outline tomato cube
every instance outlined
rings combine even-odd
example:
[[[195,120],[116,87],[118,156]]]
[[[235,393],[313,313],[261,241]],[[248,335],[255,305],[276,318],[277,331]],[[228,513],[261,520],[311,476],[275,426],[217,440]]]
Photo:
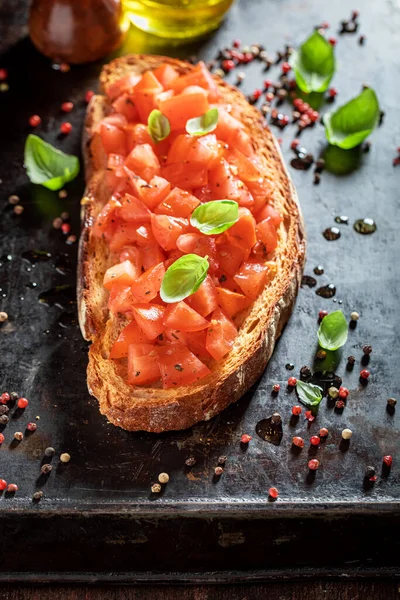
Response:
[[[208,173],[207,169],[196,166],[177,163],[179,164],[172,164],[162,167],[161,172],[162,176],[169,181],[173,185],[186,190],[192,190],[208,184]]]
[[[130,223],[141,223],[150,222],[151,217],[151,213],[147,206],[134,196],[130,194],[126,194],[122,201],[122,207],[118,211],[118,216]]]
[[[135,86],[139,83],[142,78],[142,76],[132,72],[114,82],[110,84],[106,87],[106,93],[108,97],[112,100],[114,100],[123,93],[126,92],[131,93]]]
[[[158,215],[152,214],[151,219],[152,230],[155,238],[161,247],[165,250],[172,250],[176,248],[176,242],[178,237],[187,231],[190,222],[183,218],[176,218],[166,215]]]
[[[203,115],[209,110],[209,105],[207,97],[207,92],[200,88],[196,88],[188,93],[182,93],[162,100],[158,102],[159,110],[168,118],[172,130],[178,130],[185,129],[186,124],[189,119]]]
[[[184,302],[180,302],[171,304],[167,307],[164,319],[164,325],[171,329],[179,329],[186,332],[198,331],[206,328],[209,326],[209,322],[193,309]]]
[[[211,313],[217,306],[217,299],[216,288],[210,275],[207,275],[206,279],[202,283],[197,291],[186,299],[186,303],[199,314],[205,317]]]
[[[253,301],[257,298],[262,291],[266,283],[269,269],[267,265],[255,262],[244,262],[234,278],[235,282],[240,286],[245,295]]]
[[[271,217],[267,217],[267,218],[257,224],[256,233],[257,231],[257,239],[263,243],[265,247],[267,252],[272,252],[276,247],[278,242],[278,238],[276,229],[272,221]]]
[[[132,284],[138,279],[139,273],[134,265],[128,259],[123,262],[118,264],[118,263],[108,269],[107,270],[104,276],[103,283],[104,287],[108,290],[110,290],[114,283],[118,282],[118,284],[126,285],[127,286]]]
[[[195,208],[200,204],[200,201],[194,196],[188,192],[175,187],[164,200],[164,201],[157,206],[154,211],[157,214],[163,214],[178,217],[190,217]]]
[[[171,83],[179,77],[179,73],[169,64],[162,64],[153,71],[153,74],[162,85],[166,89],[170,87]]]
[[[172,144],[168,153],[167,160],[167,164],[182,163],[200,168],[210,169],[218,163],[222,155],[223,150],[222,146],[218,142],[216,136],[213,134],[197,137],[191,136],[187,134],[182,134],[177,137]]]
[[[237,293],[225,288],[218,287],[216,288],[217,298],[217,302],[227,316],[228,316],[232,319],[241,311],[248,307],[252,302],[245,296],[241,294]]]
[[[270,217],[270,219],[275,228],[278,228],[282,221],[282,217],[278,210],[271,205],[267,203],[262,210],[257,214],[256,219],[258,223]]]
[[[165,272],[164,264],[162,262],[151,267],[142,274],[131,286],[131,291],[134,303],[148,303],[158,295]]]
[[[108,302],[108,306],[109,310],[113,313],[125,313],[132,310],[133,302],[130,286],[122,285],[116,283],[111,287]]]
[[[120,114],[124,115],[128,121],[133,122],[138,120],[138,112],[133,101],[131,96],[127,93],[124,93],[114,101],[112,105],[115,111]]]
[[[207,90],[210,102],[214,102],[218,100],[219,96],[218,88],[216,83],[212,76],[203,62],[199,62],[189,74],[182,75],[170,83],[170,87],[177,93],[179,93],[189,86],[196,85],[201,87]]]
[[[254,218],[250,211],[246,208],[240,206],[239,211],[239,220],[231,227],[227,231],[229,238],[234,240],[235,244],[243,247],[249,250],[253,247],[257,240],[256,233],[256,223]]]
[[[136,145],[127,157],[125,161],[126,167],[148,182],[155,176],[160,174],[160,164],[158,159],[151,146],[147,143]]]
[[[208,183],[213,195],[213,199],[229,199],[237,201],[240,206],[251,208],[254,203],[253,197],[247,188],[239,178],[233,174],[229,165],[225,159],[222,159],[209,173],[209,179]]]
[[[225,356],[231,349],[237,336],[237,329],[233,322],[229,319],[221,309],[217,308],[212,314],[211,321],[211,325],[207,331],[206,348],[207,350],[215,360],[219,360]]]
[[[149,133],[147,125],[140,123],[134,124],[129,124],[125,127],[125,131],[127,147],[129,153],[137,144],[148,144],[154,149],[155,145]]]
[[[124,246],[128,246],[134,244],[137,238],[137,231],[136,233],[137,224],[133,223],[120,223],[115,229],[112,238],[110,242],[110,248],[111,252],[119,252]]]
[[[182,344],[178,343],[168,344],[158,348],[158,359],[163,387],[168,388],[191,384],[206,376],[210,371],[207,366],[202,363],[191,351]]]
[[[116,340],[113,345],[110,354],[110,359],[116,359],[126,357],[128,356],[128,349],[131,344],[136,344],[147,343],[148,341],[146,337],[135,321],[134,320],[124,327]]]
[[[163,322],[165,310],[163,306],[155,304],[138,304],[133,307],[133,315],[138,325],[149,340],[153,340],[159,336],[163,332],[164,328]]]
[[[128,362],[128,376],[127,380],[130,385],[146,385],[158,380],[160,377],[160,371],[158,363],[158,358],[155,346],[151,344],[138,344],[137,343],[129,345]]]
[[[105,122],[100,123],[100,136],[105,153],[108,154],[112,153],[115,154],[120,154],[126,157],[127,151],[127,146],[126,141],[125,132],[116,126]]]

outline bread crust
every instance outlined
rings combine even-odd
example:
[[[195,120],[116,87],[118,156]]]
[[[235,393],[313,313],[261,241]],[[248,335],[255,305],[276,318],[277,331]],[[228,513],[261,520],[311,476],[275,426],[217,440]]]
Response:
[[[218,78],[217,82],[225,102],[239,108],[257,154],[265,164],[265,173],[275,181],[274,203],[283,215],[276,257],[278,272],[253,305],[241,328],[232,350],[207,377],[194,384],[173,389],[150,388],[128,385],[121,375],[121,366],[106,357],[121,325],[121,319],[110,315],[107,306],[107,294],[102,285],[104,271],[111,263],[106,244],[91,235],[91,228],[98,212],[109,197],[104,181],[106,159],[96,129],[98,123],[110,110],[110,105],[105,96],[95,95],[88,106],[83,143],[87,187],[82,203],[82,232],[79,249],[78,304],[80,324],[83,336],[91,342],[87,377],[89,392],[98,399],[101,412],[114,424],[127,430],[156,432],[185,429],[202,420],[209,420],[243,395],[260,377],[272,354],[275,343],[291,314],[301,280],[305,258],[305,232],[296,192],[285,167],[279,146],[257,109],[250,105],[238,90]],[[104,67],[100,79],[102,88],[131,71],[142,72],[168,62],[181,73],[189,72],[193,68],[190,64],[166,57],[134,55],[116,59]]]

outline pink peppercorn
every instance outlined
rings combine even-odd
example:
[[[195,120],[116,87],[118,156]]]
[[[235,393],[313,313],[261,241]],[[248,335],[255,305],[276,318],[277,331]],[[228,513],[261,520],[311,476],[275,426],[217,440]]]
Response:
[[[319,468],[320,464],[320,462],[316,459],[312,459],[308,462],[308,466],[310,470],[315,470]]]
[[[383,462],[387,467],[391,467],[393,460],[392,456],[391,455],[387,455],[383,457]]]
[[[288,382],[287,381],[288,385],[288,386],[292,387],[296,386],[297,382],[297,379],[294,377],[289,377]]]
[[[318,314],[319,321],[320,320],[321,320],[329,314],[328,311],[324,310],[320,310]]]
[[[5,404],[10,401],[10,394],[6,392],[4,392],[0,397],[0,402],[1,404]]]
[[[320,440],[321,441],[319,436],[312,436],[310,439],[310,444],[314,446],[318,446],[320,444]]]
[[[253,437],[247,434],[243,434],[241,437],[241,443],[246,444],[248,444],[251,440],[252,438]]]
[[[366,369],[364,369],[360,371],[360,378],[366,380],[370,377],[370,371]]]
[[[296,405],[292,407],[292,414],[295,416],[299,416],[301,414],[302,410],[302,408],[298,405]]]
[[[287,62],[283,62],[281,66],[281,69],[284,74],[287,74],[291,69],[291,67],[289,63]]]
[[[24,409],[28,406],[29,402],[26,398],[22,397],[18,399],[17,404],[18,408],[23,409]]]
[[[311,411],[306,411],[305,413],[305,417],[309,422],[313,422],[315,420],[315,416],[313,415]]]
[[[296,447],[303,448],[304,446],[304,442],[303,438],[297,436],[292,438],[292,442]]]
[[[346,387],[342,387],[342,385],[339,389],[339,397],[342,398],[347,398],[349,395],[349,391]]]
[[[268,492],[270,497],[273,499],[274,499],[278,498],[279,494],[278,489],[274,487],[271,487]]]

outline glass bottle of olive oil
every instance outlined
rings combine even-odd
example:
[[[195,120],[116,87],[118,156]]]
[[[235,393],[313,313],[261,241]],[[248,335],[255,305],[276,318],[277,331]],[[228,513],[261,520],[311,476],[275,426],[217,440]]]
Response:
[[[224,15],[232,4],[234,0],[123,0],[129,18],[134,25],[140,29],[160,37],[178,40],[187,40],[197,38],[218,27]]]

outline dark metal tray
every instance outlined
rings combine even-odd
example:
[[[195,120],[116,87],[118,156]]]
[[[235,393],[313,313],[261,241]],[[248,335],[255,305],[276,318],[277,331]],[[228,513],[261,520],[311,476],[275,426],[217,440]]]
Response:
[[[22,165],[28,117],[37,112],[44,122],[36,133],[68,152],[79,153],[85,90],[95,87],[101,64],[73,68],[67,73],[56,72],[25,38],[6,48],[0,62],[9,72],[10,91],[0,95],[1,141],[0,153],[1,201],[1,308],[9,313],[11,319],[0,328],[0,378],[2,391],[16,390],[31,400],[24,414],[12,413],[0,452],[0,476],[19,485],[17,496],[0,498],[0,579],[36,580],[193,581],[204,577],[214,581],[271,577],[306,577],[317,574],[396,575],[399,565],[400,486],[399,463],[399,409],[391,415],[386,409],[386,398],[398,395],[398,208],[398,175],[391,162],[400,138],[393,80],[400,40],[390,32],[400,10],[387,0],[377,6],[362,6],[362,32],[367,35],[367,47],[358,46],[356,36],[339,37],[338,54],[341,67],[335,79],[342,101],[356,94],[364,81],[377,88],[386,114],[384,125],[373,134],[373,144],[359,169],[350,176],[323,174],[320,186],[313,186],[313,174],[291,170],[301,201],[308,232],[308,275],[317,264],[324,264],[325,274],[316,278],[319,286],[332,282],[338,287],[335,300],[320,298],[307,286],[300,290],[296,308],[261,381],[242,400],[211,421],[182,432],[159,435],[127,433],[107,423],[88,394],[85,377],[87,347],[77,327],[74,293],[77,244],[68,246],[63,235],[52,228],[52,219],[67,210],[71,215],[72,234],[79,232],[79,201],[83,191],[83,175],[67,187],[67,199],[27,182]],[[278,2],[240,0],[219,32],[198,47],[167,49],[133,31],[124,49],[185,55],[197,52],[201,58],[212,59],[218,49],[240,36],[245,43],[264,42],[271,53],[289,41],[300,42],[322,18],[335,25],[348,14],[348,3],[343,0],[321,10],[318,0],[310,0],[302,7],[293,0]],[[317,420],[309,428],[303,418],[294,424],[289,417],[296,397],[286,391],[285,381],[305,364],[312,365],[315,352],[318,309],[337,309],[339,299],[346,315],[356,309],[362,316],[350,335],[337,371],[350,391],[349,403],[341,415],[323,401]],[[312,480],[306,465],[311,453],[307,446],[297,455],[290,446],[294,433],[306,438],[326,425],[331,433],[317,453],[323,464]],[[255,424],[278,409],[284,423],[281,446],[268,444],[255,435]],[[371,380],[365,388],[358,380],[363,343],[372,344]],[[56,134],[63,119],[59,106],[64,100],[74,100],[76,108],[68,117],[75,129],[63,140]],[[323,148],[324,132],[319,124],[302,136],[302,143],[316,154]],[[341,239],[331,243],[320,233],[343,213],[349,216],[350,225],[340,225]],[[360,236],[351,225],[359,217],[373,217],[379,226],[372,236]],[[246,68],[245,92],[259,88],[264,76],[259,64]],[[46,481],[39,476],[45,447],[55,446],[54,469]],[[17,445],[11,443],[15,432],[37,417],[38,430]],[[164,470],[172,477],[162,496],[150,495],[150,486]],[[378,467],[378,481],[367,490],[363,485],[364,467],[370,464]],[[7,199],[10,194],[18,194],[25,209],[21,216],[14,215]],[[212,477],[219,455],[227,455],[226,470],[218,482]],[[392,453],[394,462],[390,476],[381,476],[382,456]],[[288,162],[293,128],[280,134]],[[341,430],[348,426],[355,432],[348,447],[341,445]],[[52,254],[48,260],[27,260],[31,251],[39,249]],[[280,490],[280,500],[271,503],[266,492],[272,484]],[[46,295],[51,306],[38,302],[38,296],[59,286],[70,286]],[[239,443],[242,432],[254,435],[247,451]],[[348,353],[358,358],[352,373],[345,369]],[[59,453],[66,451],[73,457],[67,466],[58,462]],[[46,494],[39,504],[32,503],[32,494],[39,488]],[[271,385],[278,381],[283,388],[278,397],[271,397]],[[192,455],[198,462],[193,468],[185,468],[185,460]],[[3,20],[3,39],[11,38]],[[295,363],[294,371],[284,369],[287,362]],[[23,24],[23,2],[18,4]]]

